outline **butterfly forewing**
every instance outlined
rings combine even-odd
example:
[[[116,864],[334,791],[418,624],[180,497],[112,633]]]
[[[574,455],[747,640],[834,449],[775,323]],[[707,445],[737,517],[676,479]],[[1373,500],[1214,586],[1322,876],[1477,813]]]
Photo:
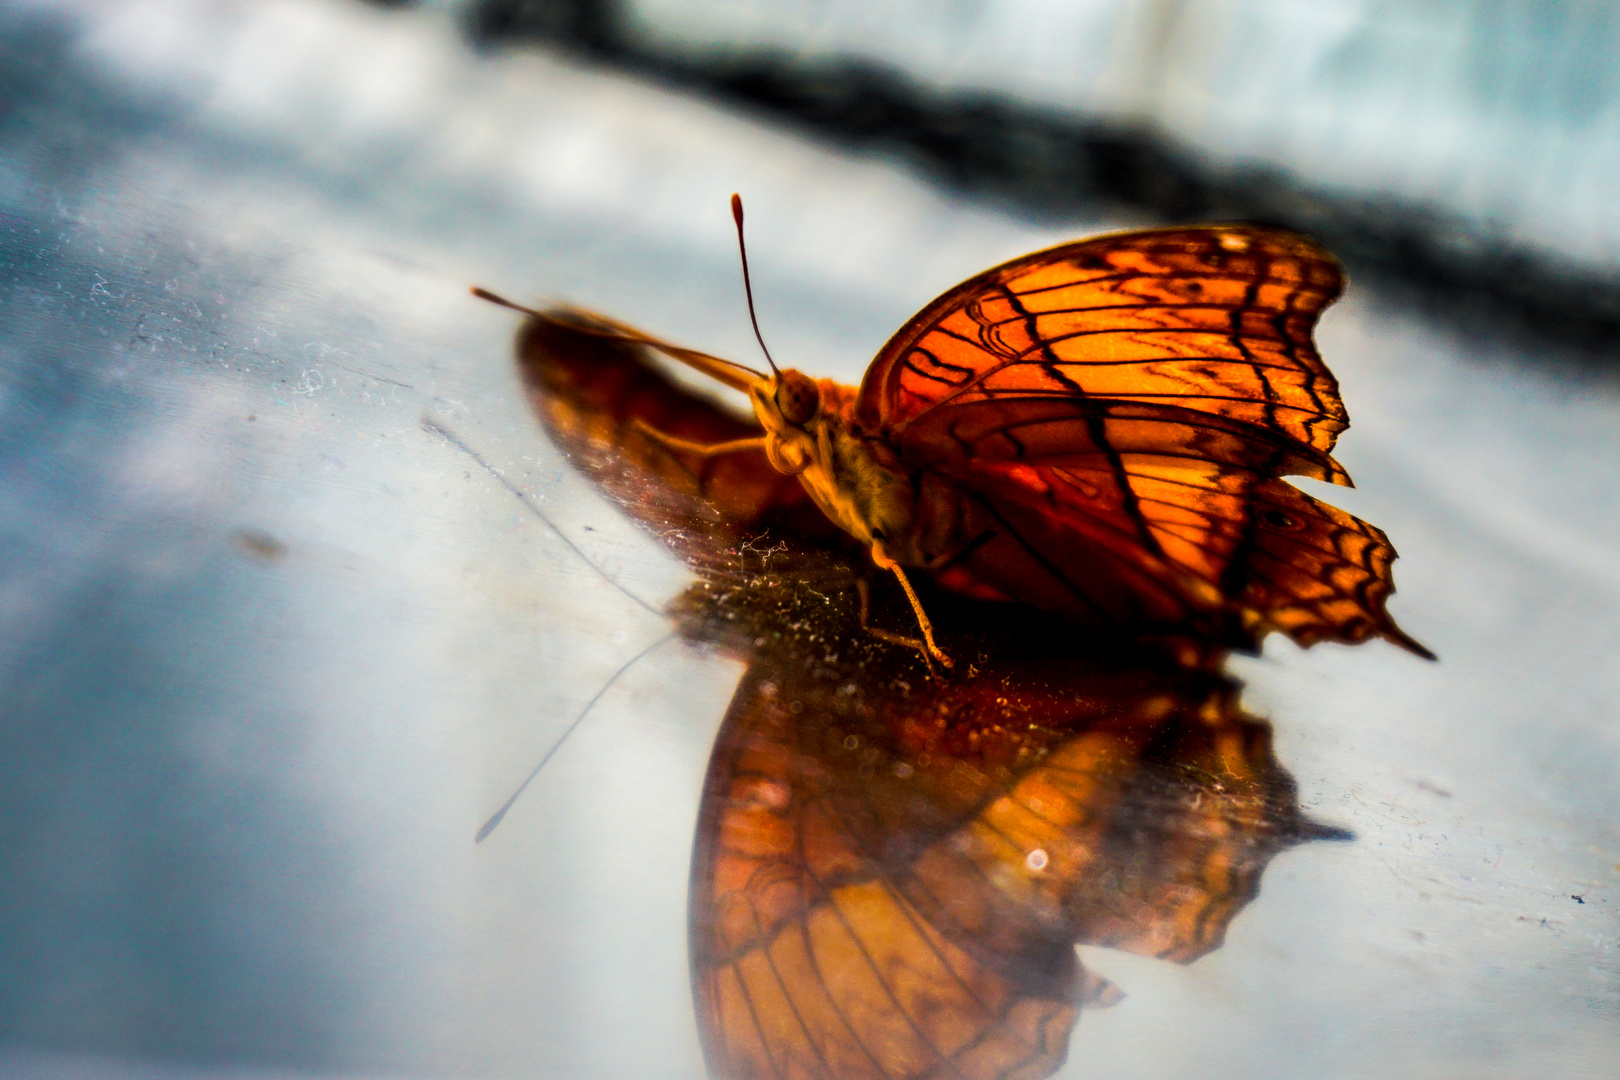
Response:
[[[968,281],[935,301],[884,347],[863,383],[857,414],[867,431],[894,437],[938,404],[1040,396],[1099,398],[1174,405],[1252,423],[1326,453],[1348,422],[1334,379],[1310,342],[1316,317],[1342,290],[1342,274],[1330,254],[1302,236],[1281,229],[1235,226],[1124,234],[1067,245],[1014,260]]]

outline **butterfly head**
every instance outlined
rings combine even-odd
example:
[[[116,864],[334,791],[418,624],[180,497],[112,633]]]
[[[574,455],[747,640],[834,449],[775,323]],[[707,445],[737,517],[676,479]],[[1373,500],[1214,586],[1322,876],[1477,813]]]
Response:
[[[773,466],[782,472],[794,476],[813,463],[818,437],[812,429],[823,412],[821,390],[816,382],[798,371],[787,369],[755,380],[746,390],[766,436],[766,453]]]
[[[802,430],[816,418],[821,408],[821,395],[817,383],[799,371],[790,369],[779,372],[773,380],[772,399],[776,411],[787,424]]]

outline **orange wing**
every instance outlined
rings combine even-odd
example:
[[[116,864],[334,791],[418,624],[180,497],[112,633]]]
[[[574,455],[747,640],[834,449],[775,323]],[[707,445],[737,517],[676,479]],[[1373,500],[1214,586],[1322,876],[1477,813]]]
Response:
[[[717,1080],[881,1080],[938,1076],[969,1080],[1048,1076],[1064,1059],[1070,1032],[1089,985],[1067,940],[1029,941],[1011,963],[967,934],[930,922],[910,893],[918,891],[903,867],[886,869],[885,847],[923,842],[917,820],[884,821],[892,813],[909,819],[904,802],[871,794],[869,770],[862,770],[858,735],[826,739],[828,712],[802,724],[771,680],[756,672],[744,680],[716,748],[695,844],[691,909],[694,996],[710,1070]]]
[[[560,308],[529,319],[519,334],[516,348],[519,371],[532,405],[553,438],[575,463],[624,510],[692,562],[711,562],[745,537],[768,529],[834,548],[850,543],[846,535],[820,513],[797,480],[774,469],[762,454],[732,454],[705,459],[668,450],[637,426],[639,421],[665,433],[699,443],[723,442],[760,434],[757,420],[738,417],[712,400],[673,383],[647,357],[645,347],[603,336],[600,329],[617,329],[592,314]]]
[[[1379,635],[1425,659],[1436,659],[1432,652],[1398,628],[1384,606],[1394,590],[1391,567],[1397,553],[1381,529],[1309,496],[1284,481],[1272,479],[1252,486],[1245,520],[1249,522],[1242,558],[1229,563],[1228,585],[1257,630],[1279,630],[1306,647],[1324,639],[1356,644]]]
[[[1326,453],[1349,423],[1335,381],[1310,342],[1317,315],[1341,293],[1342,275],[1334,258],[1311,240],[1285,230],[1252,225],[1145,231],[1098,238],[1024,256],[972,278],[935,300],[884,346],[860,388],[857,418],[867,433],[895,441],[907,427],[939,405],[1037,397],[1169,404],[1253,424]]]
[[[923,554],[939,561],[936,575],[945,585],[986,599],[1020,599],[1090,626],[1119,625],[1247,638],[1278,629],[1305,646],[1321,640],[1358,642],[1379,634],[1424,656],[1429,653],[1402,632],[1387,613],[1394,550],[1379,529],[1308,497],[1277,477],[1290,473],[1332,479],[1334,466],[1325,454],[1259,427],[1174,406],[1041,398],[941,405],[919,418],[901,437],[901,462],[919,478],[924,534],[948,537],[950,546]]]
[[[973,278],[934,302],[885,347],[864,381],[856,408],[862,430],[886,443],[918,481],[923,521],[916,561],[936,567],[941,583],[969,594],[1036,604],[1085,624],[1188,629],[1225,638],[1282,630],[1303,645],[1320,640],[1360,641],[1378,633],[1422,655],[1430,655],[1398,629],[1385,610],[1394,551],[1378,529],[1296,492],[1276,478],[1295,474],[1347,485],[1350,478],[1328,452],[1348,421],[1334,381],[1310,342],[1316,316],[1341,290],[1342,277],[1332,256],[1304,237],[1283,230],[1248,226],[1164,230],[1105,237],[1026,256]]]
[[[695,1005],[710,1072],[718,1080],[1011,1080],[1038,1080],[1059,1068],[1081,1009],[1117,1000],[1118,990],[1077,963],[1074,943],[1097,944],[1186,963],[1221,945],[1227,925],[1258,890],[1261,873],[1274,853],[1304,839],[1346,836],[1301,816],[1291,780],[1272,756],[1268,729],[1240,713],[1235,687],[1221,679],[1170,667],[1147,652],[1093,655],[1068,651],[1028,661],[1025,649],[982,654],[975,674],[911,687],[887,661],[813,649],[826,625],[800,635],[798,652],[776,611],[792,581],[762,593],[759,611],[733,590],[710,618],[748,624],[756,646],[711,758],[694,849],[690,925]],[[848,642],[855,612],[842,610],[849,626],[831,640]]]

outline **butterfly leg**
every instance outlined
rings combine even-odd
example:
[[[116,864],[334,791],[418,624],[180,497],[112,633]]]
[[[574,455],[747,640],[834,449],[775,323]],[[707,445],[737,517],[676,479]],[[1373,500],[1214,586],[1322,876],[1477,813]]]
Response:
[[[765,450],[766,436],[761,436],[710,444],[700,443],[668,435],[636,417],[631,424],[639,432],[666,449],[678,452],[691,453],[706,457],[750,450]]]
[[[869,581],[863,578],[855,581],[860,603],[859,623],[862,630],[881,641],[915,650],[923,657],[931,675],[938,675],[938,670],[926,642],[920,638],[910,637],[872,625],[870,621],[870,608],[871,586]]]
[[[873,542],[871,550],[873,561],[879,568],[892,571],[899,581],[913,609],[923,636],[922,641],[893,635],[886,637],[886,633],[867,626],[875,636],[919,648],[925,656],[937,661],[948,670],[953,667],[953,662],[938,646],[934,638],[932,625],[922,606],[919,598],[900,564],[888,556],[884,550],[881,541]],[[863,626],[865,626],[865,608],[863,595]]]

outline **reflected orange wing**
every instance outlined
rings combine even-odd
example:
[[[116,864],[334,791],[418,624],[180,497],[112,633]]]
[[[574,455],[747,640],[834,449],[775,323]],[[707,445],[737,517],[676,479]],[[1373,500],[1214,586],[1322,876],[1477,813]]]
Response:
[[[919,314],[884,347],[862,382],[856,416],[867,433],[893,440],[938,405],[1036,397],[1122,401],[1169,405],[1246,422],[1326,453],[1349,422],[1335,382],[1310,341],[1317,315],[1342,291],[1342,275],[1334,258],[1311,240],[1285,230],[1252,225],[1158,230],[1103,237],[1034,253],[985,272],[946,293]]]
[[[941,1077],[975,1080],[1049,1076],[1065,1058],[1069,1033],[1086,996],[1101,993],[1101,984],[1086,980],[1069,940],[1060,933],[1020,942],[977,943],[970,932],[930,918],[927,888],[904,869],[905,853],[885,849],[918,842],[930,831],[919,820],[885,821],[907,810],[872,792],[854,751],[847,776],[800,742],[826,732],[826,716],[802,725],[787,701],[761,691],[769,681],[751,673],[740,688],[713,760],[695,849],[691,906],[694,994],[711,1073],[721,1080],[813,1078],[828,1080]],[[1012,944],[1014,962],[988,945]]]
[[[694,848],[690,926],[695,1006],[710,1070],[716,1080],[751,1078],[1036,1080],[1057,1070],[1081,1008],[1115,1001],[1119,991],[1080,965],[1072,944],[1095,943],[1188,963],[1219,945],[1232,918],[1255,895],[1265,866],[1277,852],[1304,839],[1338,836],[1300,815],[1291,780],[1272,756],[1268,729],[1239,712],[1235,686],[1163,664],[1134,667],[1131,654],[1059,654],[1039,661],[983,655],[977,673],[911,687],[883,664],[838,658],[816,674],[800,654],[756,654],[715,743]]]

